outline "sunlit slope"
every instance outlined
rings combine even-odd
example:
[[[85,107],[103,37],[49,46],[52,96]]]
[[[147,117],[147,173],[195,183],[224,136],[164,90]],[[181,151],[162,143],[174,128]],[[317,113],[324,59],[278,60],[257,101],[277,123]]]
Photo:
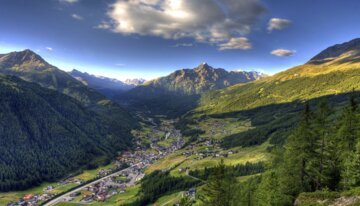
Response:
[[[196,110],[198,112],[212,114],[239,111],[251,109],[258,107],[267,105],[292,102],[298,100],[307,100],[323,96],[344,93],[354,90],[360,90],[360,60],[358,51],[351,51],[345,53],[338,57],[326,62],[318,64],[310,62],[304,65],[298,66],[270,77],[249,83],[245,84],[237,85],[221,90],[208,93],[202,97],[200,105]]]

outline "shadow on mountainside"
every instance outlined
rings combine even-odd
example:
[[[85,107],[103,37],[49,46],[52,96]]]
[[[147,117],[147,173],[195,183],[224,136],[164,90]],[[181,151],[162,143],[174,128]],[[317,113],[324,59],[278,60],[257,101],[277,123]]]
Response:
[[[269,140],[271,144],[282,145],[292,130],[296,125],[299,118],[299,114],[303,109],[306,102],[308,102],[313,110],[315,109],[320,100],[327,99],[331,107],[334,108],[334,112],[336,112],[346,104],[352,92],[350,93],[346,93],[335,95],[330,95],[317,98],[306,101],[296,101],[288,103],[276,104],[272,104],[255,108],[254,109],[232,112],[206,115],[202,115],[196,119],[191,118],[197,113],[193,112],[189,112],[179,123],[177,127],[187,134],[197,134],[202,131],[194,131],[187,126],[201,121],[208,117],[221,119],[226,118],[237,118],[240,120],[250,119],[253,129],[227,136],[223,139],[222,146],[225,148],[231,148],[239,146],[247,147],[248,146],[258,145],[263,143],[268,140]],[[360,92],[355,92],[355,96],[359,97]]]

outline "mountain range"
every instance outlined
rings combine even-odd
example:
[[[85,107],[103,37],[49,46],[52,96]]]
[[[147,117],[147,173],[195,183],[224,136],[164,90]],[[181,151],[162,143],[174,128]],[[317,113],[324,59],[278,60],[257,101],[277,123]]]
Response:
[[[211,67],[206,63],[204,63],[193,69],[184,69],[178,70],[166,76],[154,80],[148,81],[142,85],[138,86],[122,95],[118,97],[119,101],[141,110],[150,112],[154,114],[164,114],[172,116],[181,114],[193,108],[197,103],[197,101],[201,94],[210,91],[225,88],[236,84],[245,83],[266,77],[268,75],[253,71],[249,72],[243,71],[227,71],[224,69]]]
[[[143,79],[126,79],[125,81],[121,81],[117,79],[100,76],[93,75],[86,72],[82,72],[75,69],[71,70],[73,71],[68,72],[71,76],[83,83],[85,85],[96,90],[100,93],[110,98],[111,98],[116,94],[127,91],[137,86],[141,85],[146,81]]]

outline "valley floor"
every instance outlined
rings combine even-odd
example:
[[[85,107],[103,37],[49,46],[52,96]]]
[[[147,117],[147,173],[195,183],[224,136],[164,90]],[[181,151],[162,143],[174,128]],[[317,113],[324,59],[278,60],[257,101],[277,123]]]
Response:
[[[270,144],[266,143],[259,146],[244,148],[239,147],[229,150],[225,150],[220,147],[219,142],[224,136],[250,128],[250,123],[246,121],[239,122],[234,119],[225,119],[226,126],[222,125],[215,119],[209,119],[204,121],[198,127],[208,132],[200,136],[200,142],[187,144],[187,146],[183,147],[188,138],[182,136],[179,130],[176,130],[174,126],[175,120],[171,120],[161,119],[161,121],[157,126],[150,118],[147,123],[142,125],[142,128],[132,132],[136,138],[135,142],[138,146],[135,151],[122,153],[117,159],[110,164],[94,170],[88,170],[57,183],[45,183],[39,186],[25,191],[17,192],[1,193],[0,196],[1,205],[20,205],[22,200],[40,205],[44,202],[43,198],[52,199],[49,203],[43,204],[47,206],[57,205],[61,206],[80,205],[121,205],[136,200],[140,187],[140,181],[143,176],[157,170],[165,170],[170,171],[171,176],[177,177],[186,176],[196,179],[198,178],[189,175],[189,171],[216,166],[221,159],[224,159],[225,164],[230,165],[244,164],[248,162],[253,163],[262,162],[268,160],[269,156],[266,150]],[[163,196],[156,201],[156,205],[172,205],[180,201],[182,197],[189,195],[189,191],[179,191],[174,193]],[[123,163],[130,165],[129,168],[119,171],[118,170]],[[240,181],[245,180],[248,176],[239,177]],[[66,193],[54,199],[53,196]],[[201,192],[201,186],[195,190]],[[195,197],[195,193],[190,195]],[[70,188],[78,188],[73,190]]]

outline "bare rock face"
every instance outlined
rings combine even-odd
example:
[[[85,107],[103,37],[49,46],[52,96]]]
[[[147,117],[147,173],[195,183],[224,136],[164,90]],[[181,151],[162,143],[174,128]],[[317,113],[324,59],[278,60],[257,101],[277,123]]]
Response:
[[[254,71],[246,72],[248,71],[227,71],[221,68],[214,68],[210,66],[206,63],[201,63],[198,67],[191,69],[184,69],[178,70],[174,72],[167,76],[156,79],[145,83],[145,88],[148,87],[163,89],[163,90],[187,95],[200,94],[207,91],[225,88],[236,84],[249,82],[265,77],[266,75],[262,73]]]

